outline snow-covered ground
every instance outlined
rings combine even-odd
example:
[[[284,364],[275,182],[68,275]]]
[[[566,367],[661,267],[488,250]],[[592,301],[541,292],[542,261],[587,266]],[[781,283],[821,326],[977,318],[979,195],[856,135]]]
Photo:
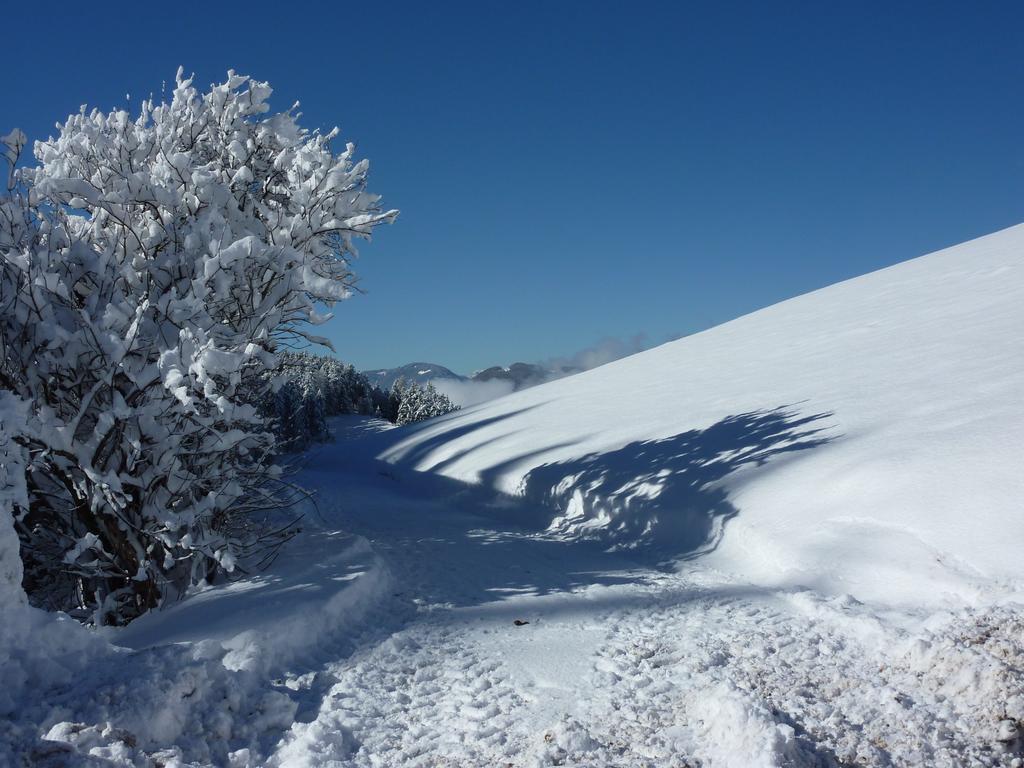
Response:
[[[0,736],[14,765],[444,766],[686,766],[1021,765],[1024,754],[1024,334],[1024,232],[1024,225],[779,304],[701,334],[415,427],[395,429],[357,418],[338,420],[338,441],[312,451],[300,481],[317,490],[319,510],[270,571],[201,594],[100,639],[17,605],[17,614],[41,629],[5,634],[0,679],[16,697],[0,697]],[[29,637],[45,629],[57,638],[44,675]]]

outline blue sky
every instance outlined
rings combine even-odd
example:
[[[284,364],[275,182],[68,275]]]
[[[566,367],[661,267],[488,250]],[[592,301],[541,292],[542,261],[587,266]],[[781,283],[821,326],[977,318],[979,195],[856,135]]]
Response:
[[[729,3],[521,2],[337,4],[70,4],[58,14],[23,2],[3,13],[16,35],[6,35],[0,129],[18,126],[37,139],[82,103],[106,109],[157,92],[181,63],[203,83],[218,80],[229,67],[272,82],[280,109],[300,99],[308,127],[338,125],[372,163],[371,188],[403,214],[363,249],[358,268],[366,294],[340,305],[326,330],[343,358],[365,369],[428,359],[465,372],[492,364],[568,355],[601,339],[645,333],[652,343],[701,329],[791,296],[1011,225],[1024,219],[1024,6],[1019,3]]]

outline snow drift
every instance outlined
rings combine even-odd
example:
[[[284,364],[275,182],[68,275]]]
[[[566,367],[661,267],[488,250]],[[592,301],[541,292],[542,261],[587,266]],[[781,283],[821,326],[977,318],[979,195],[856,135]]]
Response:
[[[1022,454],[1024,449],[1024,232],[1022,225],[786,301],[714,328],[578,375],[486,403],[398,436],[380,455],[390,462],[490,486],[542,505],[539,520],[522,504],[522,521],[567,536],[605,539],[612,547],[646,549],[675,557],[705,554],[704,563],[762,584],[801,585],[887,603],[923,605],[951,599],[972,601],[998,587],[1018,589],[1024,574],[1019,545],[1024,539]]]

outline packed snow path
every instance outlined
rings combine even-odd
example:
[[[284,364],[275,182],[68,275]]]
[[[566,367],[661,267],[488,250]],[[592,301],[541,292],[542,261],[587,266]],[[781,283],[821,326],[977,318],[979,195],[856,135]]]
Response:
[[[534,765],[652,766],[687,765],[1009,765],[1017,749],[1005,708],[1024,693],[1024,622],[1019,611],[1006,607],[930,618],[928,626],[889,621],[849,598],[824,598],[804,589],[770,590],[736,583],[694,564],[679,571],[651,567],[585,543],[565,541],[493,524],[510,500],[380,465],[372,473],[352,456],[363,453],[350,437],[322,452],[337,454],[338,463],[315,458],[336,498],[331,500],[388,565],[392,592],[374,620],[391,622],[390,629],[341,659],[330,659],[288,685],[316,692],[309,722],[296,724],[269,762],[273,765]],[[370,486],[353,476],[342,482],[333,468],[347,466],[361,477],[377,476]]]
[[[375,423],[349,419],[336,443],[314,451],[302,479],[320,491],[319,511],[273,573],[209,591],[114,634],[114,640],[140,649],[127,659],[118,656],[86,673],[80,686],[46,702],[67,718],[53,726],[29,763],[52,766],[100,765],[363,766],[756,766],[1019,765],[1021,752],[1019,723],[1024,691],[1024,615],[1014,603],[977,610],[885,615],[846,597],[828,597],[804,588],[773,589],[738,582],[703,566],[700,558],[672,569],[659,567],[651,558],[604,551],[600,545],[525,530],[499,521],[528,513],[516,499],[376,461]],[[351,534],[334,532],[342,520]]]
[[[338,440],[311,453],[302,480],[319,491],[319,511],[270,572],[206,592],[113,634],[114,641],[138,649],[93,663],[75,687],[45,692],[46,740],[33,747],[28,764],[55,766],[97,765],[364,766],[760,766],[1013,765],[1020,755],[1018,724],[1024,688],[1024,619],[1013,604],[970,611],[881,614],[847,597],[828,597],[800,587],[780,589],[742,583],[705,567],[701,558],[665,569],[651,555],[607,552],[599,545],[524,529],[500,521],[535,517],[528,501],[389,465],[374,458],[385,435],[373,421],[341,419]]]

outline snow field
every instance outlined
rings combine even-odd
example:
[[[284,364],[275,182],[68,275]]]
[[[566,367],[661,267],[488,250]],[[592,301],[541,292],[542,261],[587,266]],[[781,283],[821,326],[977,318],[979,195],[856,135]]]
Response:
[[[601,367],[462,411],[403,434],[381,451],[387,461],[547,502],[551,513],[542,523],[566,538],[587,537],[621,548],[660,549],[665,556],[693,556],[713,547],[706,564],[754,583],[852,594],[860,600],[906,608],[983,602],[1024,585],[1024,516],[1018,514],[1024,493],[1024,407],[1024,224],[792,299],[705,331]],[[696,530],[709,534],[691,541],[684,532]],[[724,527],[720,542],[710,535]]]
[[[15,698],[23,707],[5,728],[39,765],[314,767],[468,766],[723,767],[780,766],[1024,766],[1024,517],[1020,516],[1024,375],[1024,230],[1021,226],[792,300],[663,347],[418,426],[388,431],[361,419],[339,420],[339,442],[311,453],[301,481],[318,492],[323,520],[303,533],[268,572],[206,591],[111,635],[121,650],[102,645],[56,677],[24,677]]]
[[[282,663],[238,663],[238,634],[272,637],[271,629],[313,621],[321,595],[303,604],[301,615],[280,611],[271,622],[243,610],[259,589],[244,582],[217,599],[234,636],[206,620],[202,599],[175,610],[198,612],[186,623],[171,610],[150,620],[188,626],[193,639],[118,656],[94,666],[63,694],[50,690],[36,713],[49,727],[34,753],[41,765],[216,765],[303,768],[314,766],[764,766],[1013,765],[1019,762],[1024,625],[1017,604],[910,614],[879,609],[850,597],[752,585],[709,569],[698,559],[675,571],[649,568],[628,552],[608,553],[593,544],[511,530],[466,513],[467,506],[504,512],[500,496],[483,505],[480,493],[394,470],[371,471],[353,458],[353,441],[328,447],[307,477],[338,492],[327,516],[342,510],[359,536],[372,543],[374,560],[387,575],[359,620],[339,613],[335,634],[281,656]],[[316,547],[329,561],[331,536],[298,549],[294,571],[282,562],[285,595],[311,581]],[[359,562],[367,550],[350,537],[346,563]],[[134,639],[143,647],[149,628],[139,623]],[[348,474],[334,468],[342,453],[350,457]],[[363,568],[345,591],[378,571]],[[347,569],[326,569],[328,583]]]

